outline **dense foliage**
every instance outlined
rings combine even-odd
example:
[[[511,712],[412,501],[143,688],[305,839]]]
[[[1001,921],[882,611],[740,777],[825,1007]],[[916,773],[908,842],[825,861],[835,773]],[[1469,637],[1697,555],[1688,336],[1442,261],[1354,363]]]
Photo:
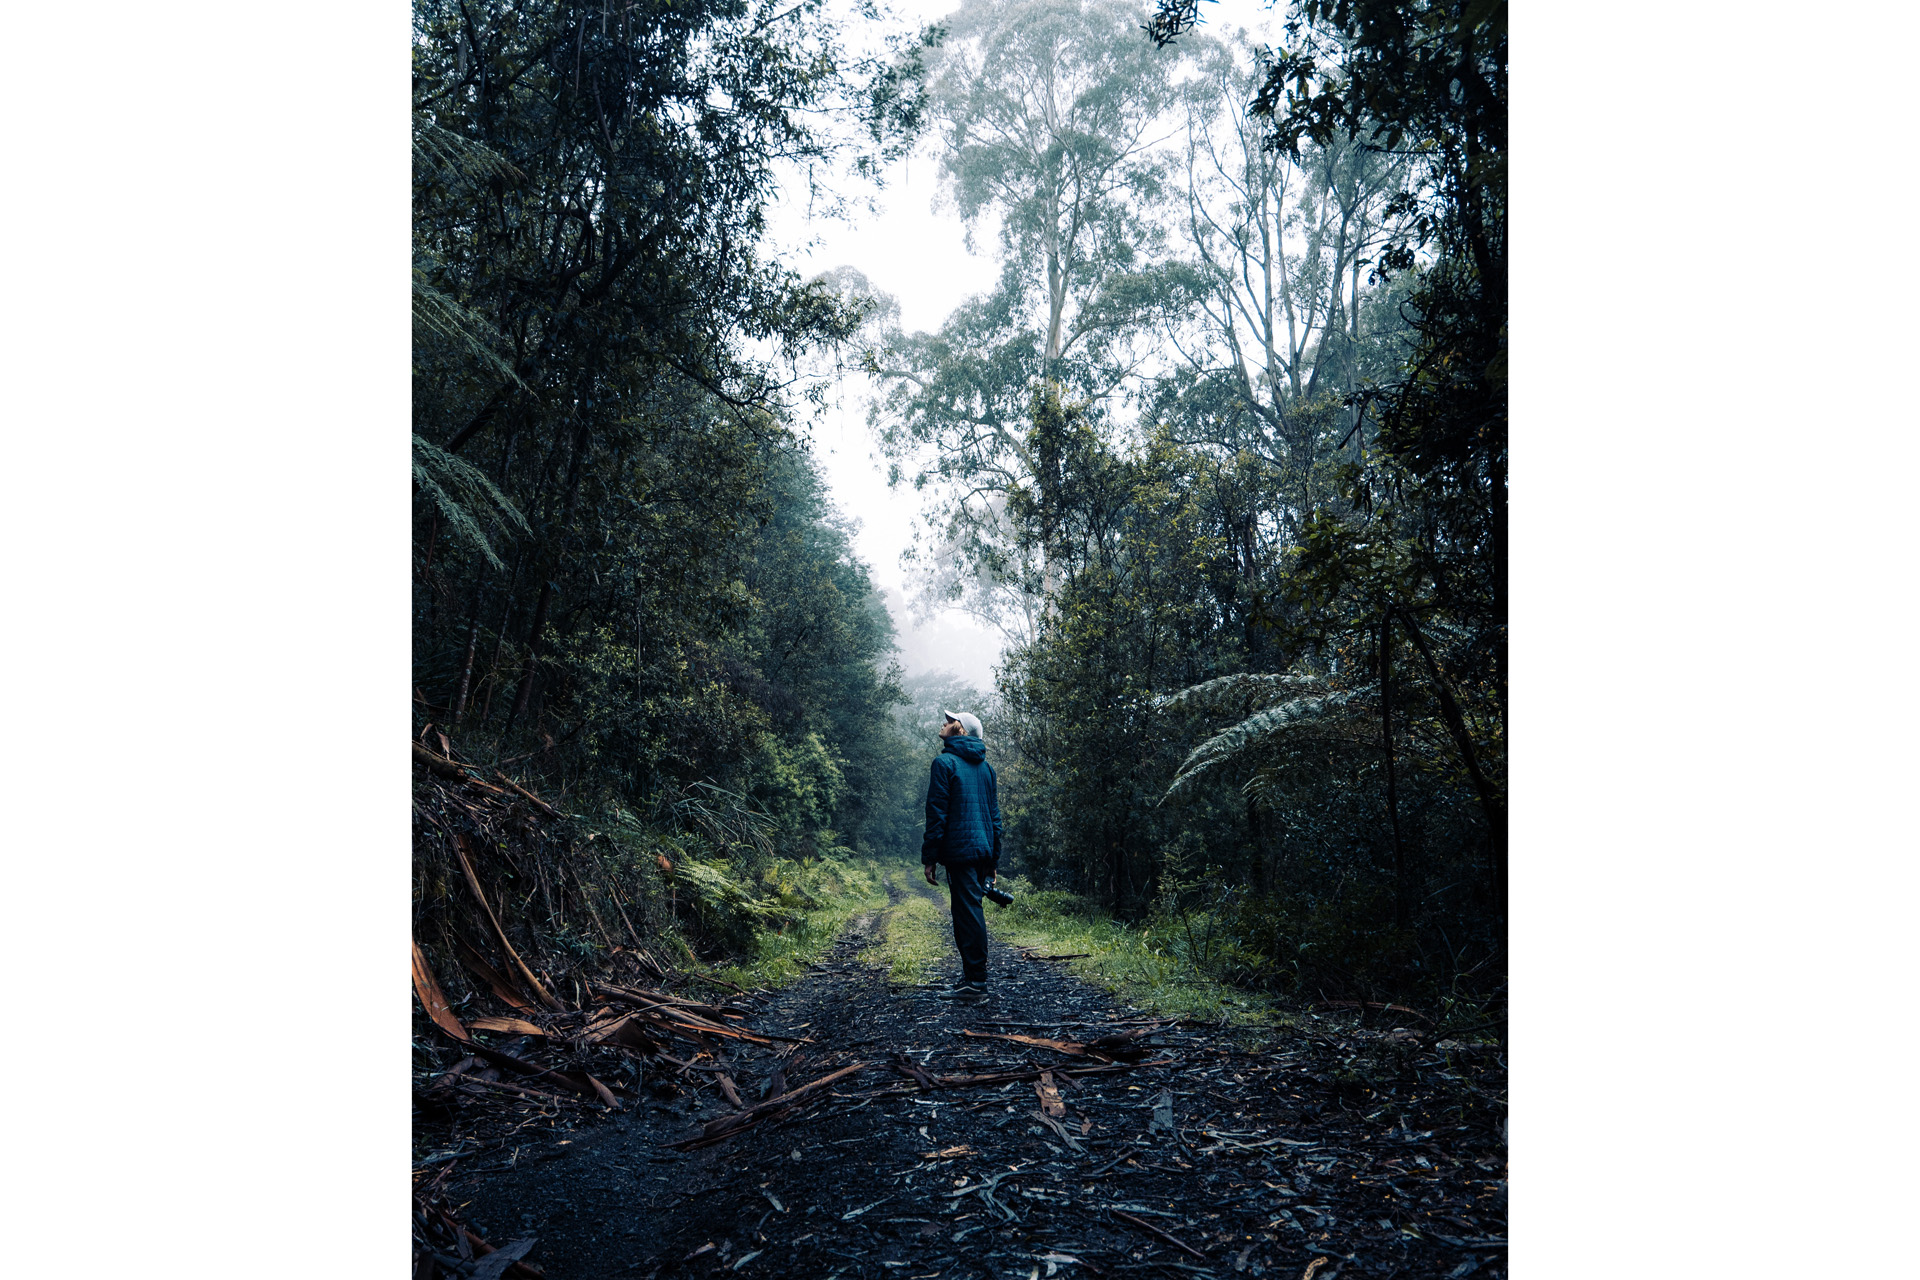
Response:
[[[975,218],[997,200],[1004,284],[929,335],[890,334],[873,362],[887,388],[875,411],[904,473],[932,491],[945,524],[928,589],[998,607],[1016,642],[1002,675],[1003,725],[1023,781],[1014,846],[1033,875],[1126,916],[1206,920],[1207,962],[1246,980],[1303,991],[1497,985],[1504,924],[1505,524],[1504,5],[1299,2],[1290,9],[1287,50],[1246,50],[1194,34],[1195,5],[1171,0],[1152,19],[1080,0],[1059,0],[1045,24],[1017,6],[970,6],[940,55],[931,100],[959,210]],[[997,60],[1024,71],[987,96],[972,69]],[[1062,253],[1070,235],[1085,235],[1098,252]],[[1143,46],[1162,60],[1137,72]]]
[[[414,726],[425,744],[487,769],[503,764],[578,821],[575,839],[602,834],[628,852],[607,865],[671,868],[682,909],[730,901],[777,859],[820,857],[898,839],[901,785],[893,709],[901,700],[889,618],[794,429],[796,411],[862,313],[825,282],[806,283],[763,253],[766,207],[784,180],[872,172],[918,124],[921,38],[900,38],[869,57],[850,50],[818,2],[784,6],[721,0],[607,6],[566,0],[419,0],[415,7]],[[423,912],[441,901],[424,870],[416,879]],[[719,916],[693,911],[688,927],[723,934]]]

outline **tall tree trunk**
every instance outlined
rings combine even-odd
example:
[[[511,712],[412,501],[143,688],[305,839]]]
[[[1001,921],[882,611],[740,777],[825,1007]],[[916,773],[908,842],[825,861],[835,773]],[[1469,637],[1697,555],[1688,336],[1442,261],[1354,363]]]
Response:
[[[1394,906],[1396,927],[1404,930],[1410,927],[1410,907],[1408,901],[1406,864],[1397,804],[1397,779],[1393,744],[1390,657],[1392,610],[1390,606],[1381,623],[1379,645],[1383,742],[1386,768],[1387,805],[1391,831],[1394,880]]]
[[[433,557],[440,525],[440,517],[436,514],[433,518],[420,572],[423,580],[430,569]]]
[[[550,571],[544,577],[529,631],[527,664],[502,731],[504,736],[511,733],[518,718],[525,713],[529,704],[541,654],[541,640],[551,603],[553,584]],[[583,422],[576,431],[567,484],[567,493],[561,517],[555,529],[556,541],[564,537],[574,512],[580,485],[583,458],[589,432]]]
[[[540,638],[544,628],[552,597],[552,583],[550,575],[542,584],[529,630],[526,665],[502,730],[503,736],[511,733],[515,723],[525,712],[529,703],[540,654]]]
[[[483,581],[476,583],[473,604],[470,611],[469,631],[460,679],[452,710],[450,727],[457,727],[462,717],[472,686],[472,675],[476,653],[479,615],[484,600]]]
[[[1482,770],[1458,704],[1412,617],[1401,611],[1406,627],[1429,672],[1441,706],[1443,719],[1453,739],[1474,786],[1490,831],[1492,890],[1502,930],[1506,920],[1507,830],[1503,803]]]

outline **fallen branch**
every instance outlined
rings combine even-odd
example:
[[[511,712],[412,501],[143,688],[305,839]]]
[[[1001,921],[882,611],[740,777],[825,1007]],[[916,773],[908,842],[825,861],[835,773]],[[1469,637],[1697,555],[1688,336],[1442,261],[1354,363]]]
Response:
[[[484,792],[496,795],[504,794],[501,789],[475,776],[469,771],[471,767],[446,757],[438,755],[416,741],[411,744],[415,760],[437,776],[465,783]]]
[[[674,1150],[689,1150],[721,1140],[777,1112],[784,1112],[801,1099],[838,1080],[874,1065],[869,1062],[859,1062],[819,1078],[741,1112],[709,1121],[697,1136],[664,1145]]]
[[[620,1109],[617,1101],[606,1087],[589,1074],[578,1080],[571,1075],[547,1069],[499,1050],[473,1042],[466,1046],[471,1053],[497,1065],[534,1077],[553,1080],[572,1092],[604,1103],[615,1110]]]
[[[620,1026],[637,1022],[673,1032],[697,1041],[703,1036],[716,1036],[770,1046],[776,1039],[787,1040],[792,1038],[759,1034],[713,1023],[694,1015],[672,1011],[663,1012],[657,1007],[625,1014],[613,1021],[589,1029],[582,1035],[591,1040],[604,1038]]]
[[[933,1078],[921,1067],[913,1063],[902,1054],[896,1053],[893,1057],[892,1065],[895,1071],[916,1081],[921,1089],[929,1091],[936,1087]]]
[[[474,781],[466,770],[451,759],[438,755],[416,741],[412,745],[413,760],[423,765],[432,773],[443,778],[465,782]]]
[[[1109,1210],[1116,1216],[1164,1240],[1194,1257],[1205,1260],[1206,1255],[1181,1241],[1169,1233],[1136,1216],[1121,1210]]]
[[[1044,1109],[1037,1109],[1031,1115],[1053,1131],[1077,1154],[1084,1154],[1085,1149],[1076,1137],[1070,1133],[1060,1121],[1047,1113]]]
[[[452,1078],[448,1087],[456,1087],[464,1085],[474,1085],[506,1091],[519,1096],[557,1103],[563,1102],[578,1104],[579,1100],[575,1098],[531,1089],[504,1081],[491,1081],[470,1074]]]
[[[695,1020],[725,1033],[733,1028],[721,1019],[743,1019],[746,1015],[732,1012],[714,1005],[684,1000],[663,993],[632,990],[597,981],[589,981],[589,987],[602,994],[624,1001],[642,1011],[664,1009],[692,1015]],[[772,1038],[798,1043],[807,1042],[800,1038],[779,1036],[763,1032],[758,1034]]]
[[[973,1038],[987,1038],[1051,1049],[1072,1056],[1080,1057],[1091,1056],[1101,1061],[1134,1060],[1145,1056],[1146,1048],[1136,1043],[1140,1037],[1152,1033],[1148,1028],[1106,1036],[1084,1043],[1013,1034],[982,1032],[966,1029],[960,1034]]]
[[[1016,1034],[980,1032],[965,1028],[961,1033],[964,1037],[992,1039],[1037,1047],[1047,1048],[1070,1056],[1087,1057],[1088,1048],[1087,1044]]]
[[[566,816],[523,786],[510,778],[497,768],[494,772],[496,778],[549,816],[558,819]]]
[[[535,1006],[522,994],[515,990],[511,983],[488,963],[478,950],[463,938],[456,937],[456,943],[462,954],[463,963],[489,986],[495,996],[511,1007],[530,1012],[535,1011]]]

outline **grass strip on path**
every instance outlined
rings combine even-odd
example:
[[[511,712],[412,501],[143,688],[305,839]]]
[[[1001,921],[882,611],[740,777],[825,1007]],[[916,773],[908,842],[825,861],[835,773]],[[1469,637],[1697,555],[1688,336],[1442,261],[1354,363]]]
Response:
[[[1058,962],[1077,977],[1151,1014],[1224,1024],[1269,1027],[1292,1020],[1262,996],[1213,980],[1158,946],[1143,931],[1086,908],[1068,893],[1035,889],[1023,877],[1002,877],[999,884],[1014,894],[1015,902],[1005,909],[989,904],[986,909],[990,937],[1043,955],[1087,953],[1087,958]],[[904,983],[925,981],[930,970],[953,955],[950,909],[944,892],[927,886],[914,869],[888,868],[885,880],[903,896],[889,913],[885,940],[867,953],[867,962],[887,969],[891,980]]]
[[[887,914],[884,937],[862,956],[866,964],[886,970],[890,981],[903,984],[925,982],[930,969],[954,954],[950,912],[943,893],[926,884],[918,871],[900,867],[886,871],[886,881],[901,897]]]

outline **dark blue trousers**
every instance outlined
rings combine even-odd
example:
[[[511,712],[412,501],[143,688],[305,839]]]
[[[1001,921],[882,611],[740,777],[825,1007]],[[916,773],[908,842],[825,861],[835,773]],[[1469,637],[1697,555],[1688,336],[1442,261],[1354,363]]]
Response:
[[[963,979],[970,982],[984,982],[987,977],[987,932],[983,909],[983,891],[988,869],[981,863],[948,867],[948,875],[955,942],[963,964]]]

